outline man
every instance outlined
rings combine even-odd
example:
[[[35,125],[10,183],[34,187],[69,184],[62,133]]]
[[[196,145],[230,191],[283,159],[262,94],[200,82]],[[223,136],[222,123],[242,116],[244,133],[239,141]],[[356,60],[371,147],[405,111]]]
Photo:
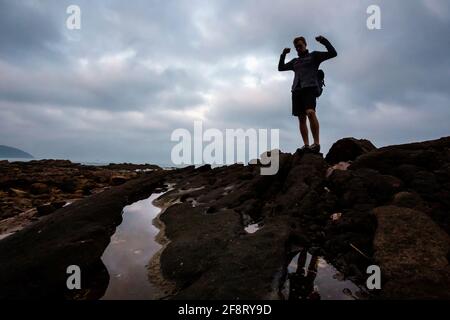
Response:
[[[324,61],[337,56],[337,52],[328,40],[322,36],[319,36],[315,39],[326,47],[327,52],[322,52],[314,51],[310,53],[307,48],[307,44],[304,37],[298,37],[294,39],[293,43],[299,57],[293,59],[285,64],[285,57],[290,52],[290,48],[285,48],[281,54],[278,67],[278,71],[284,71],[291,70],[295,72],[292,88],[292,115],[298,117],[299,121],[300,131],[304,144],[301,150],[304,151],[320,152],[319,127],[319,123],[316,114],[316,100],[318,93],[319,85],[317,76],[319,65]],[[309,140],[307,122],[308,118],[314,142],[310,147]]]

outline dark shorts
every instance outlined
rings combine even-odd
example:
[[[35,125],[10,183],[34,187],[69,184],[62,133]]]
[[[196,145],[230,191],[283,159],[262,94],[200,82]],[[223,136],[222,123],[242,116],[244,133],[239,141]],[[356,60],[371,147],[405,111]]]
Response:
[[[307,87],[292,92],[292,115],[295,116],[305,115],[307,109],[311,109],[316,110],[316,99],[317,87]]]

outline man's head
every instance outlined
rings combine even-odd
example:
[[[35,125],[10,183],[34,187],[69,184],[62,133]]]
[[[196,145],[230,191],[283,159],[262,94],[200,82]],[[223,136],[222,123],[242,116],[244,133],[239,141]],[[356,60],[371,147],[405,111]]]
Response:
[[[298,37],[296,37],[293,42],[294,46],[297,51],[297,52],[299,55],[305,53],[307,50],[307,44],[305,38],[302,36]]]

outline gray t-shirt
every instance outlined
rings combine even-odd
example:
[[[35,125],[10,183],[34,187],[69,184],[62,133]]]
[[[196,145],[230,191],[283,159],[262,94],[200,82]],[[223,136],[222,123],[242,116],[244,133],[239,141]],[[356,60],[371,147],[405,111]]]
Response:
[[[320,64],[324,61],[337,56],[337,52],[327,39],[322,42],[329,51],[325,52],[314,51],[310,53],[309,51],[298,57],[293,59],[287,63],[284,63],[285,58],[285,54],[281,54],[278,69],[280,71],[287,71],[289,70],[294,71],[295,75],[291,89],[292,92],[307,87],[318,87],[317,72]]]

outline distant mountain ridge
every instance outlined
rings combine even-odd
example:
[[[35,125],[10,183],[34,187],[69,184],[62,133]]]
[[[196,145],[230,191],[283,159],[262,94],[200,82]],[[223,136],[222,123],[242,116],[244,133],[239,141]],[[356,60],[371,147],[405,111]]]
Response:
[[[32,155],[26,152],[16,148],[3,145],[0,145],[0,158],[28,158],[26,159],[34,158]]]

